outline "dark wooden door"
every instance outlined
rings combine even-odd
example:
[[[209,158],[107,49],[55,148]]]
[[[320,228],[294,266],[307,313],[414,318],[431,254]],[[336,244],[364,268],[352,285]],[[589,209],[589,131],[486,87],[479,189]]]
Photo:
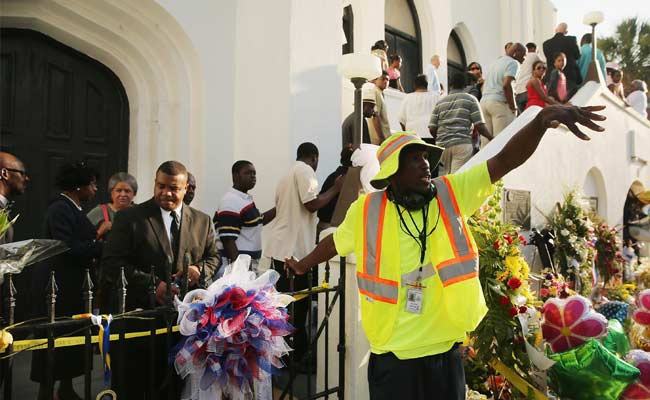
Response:
[[[95,205],[106,200],[106,181],[114,172],[127,170],[129,130],[129,112],[128,101],[122,84],[113,72],[97,61],[38,32],[18,29],[0,29],[0,148],[17,156],[23,161],[31,180],[25,194],[17,198],[14,210],[20,215],[15,227],[15,240],[42,237],[44,215],[50,201],[59,191],[55,186],[55,177],[60,166],[67,161],[85,160],[101,173],[98,194],[94,201],[86,205],[86,211]],[[32,309],[31,292],[37,266],[26,269],[15,278],[18,294],[16,309],[16,321],[25,319]]]
[[[16,199],[15,211],[21,214],[15,226],[15,240],[40,237],[44,214],[50,199],[59,192],[54,186],[54,179],[59,167],[67,161],[85,160],[101,173],[97,198],[86,209],[106,199],[106,182],[112,173],[127,170],[129,115],[128,101],[122,84],[113,72],[97,61],[45,35],[31,30],[13,29],[1,29],[0,34],[1,47],[0,56],[0,106],[1,148],[19,157],[24,163],[31,179],[26,194]]]
[[[402,32],[387,25],[385,27],[385,39],[389,46],[389,53],[402,56],[402,66],[400,71],[401,75],[401,82],[406,93],[413,92],[415,88],[414,81],[417,75],[421,73],[421,63],[419,46],[417,38]]]

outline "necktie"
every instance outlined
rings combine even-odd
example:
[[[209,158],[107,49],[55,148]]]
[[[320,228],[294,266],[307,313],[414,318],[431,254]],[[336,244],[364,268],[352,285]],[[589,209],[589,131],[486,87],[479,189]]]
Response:
[[[180,228],[179,217],[175,211],[171,211],[171,215],[172,221],[170,228],[171,239],[172,243],[172,249],[174,257],[174,267],[178,258],[178,253],[180,237],[180,231],[179,226]]]

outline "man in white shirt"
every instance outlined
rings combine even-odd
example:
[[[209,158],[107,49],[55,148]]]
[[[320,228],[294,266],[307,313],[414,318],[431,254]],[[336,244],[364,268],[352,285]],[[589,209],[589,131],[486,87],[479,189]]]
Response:
[[[426,75],[428,83],[428,91],[441,95],[442,93],[441,87],[437,71],[440,66],[440,59],[438,54],[432,56],[431,63],[427,66]]]
[[[520,66],[519,70],[515,79],[515,99],[517,108],[519,113],[523,112],[526,106],[528,100],[527,85],[528,82],[532,76],[532,67],[535,62],[541,60],[537,53],[537,48],[536,43],[530,42],[526,44],[527,53],[523,62]]]
[[[439,94],[428,91],[428,82],[425,75],[419,75],[414,79],[415,91],[406,95],[402,102],[399,113],[399,120],[402,130],[407,131],[414,131],[422,138],[430,138],[431,136],[428,129],[428,125],[431,114],[440,97]]]
[[[276,217],[268,226],[263,251],[264,256],[272,258],[273,263],[272,267],[280,273],[280,278],[276,285],[277,290],[283,292],[290,291],[289,282],[284,269],[284,259],[291,257],[301,259],[312,251],[316,243],[317,218],[315,212],[326,205],[339,193],[343,181],[340,176],[328,191],[319,195],[319,185],[315,172],[318,166],[319,156],[318,148],[312,143],[302,143],[298,148],[296,161],[288,172],[280,181],[277,187],[275,199],[276,211]],[[305,328],[305,324],[308,308],[307,300],[301,300],[294,303],[293,325],[297,328],[294,334],[294,345],[296,360],[300,361],[306,352],[308,343]],[[307,275],[295,277],[293,290],[302,290],[310,286]]]

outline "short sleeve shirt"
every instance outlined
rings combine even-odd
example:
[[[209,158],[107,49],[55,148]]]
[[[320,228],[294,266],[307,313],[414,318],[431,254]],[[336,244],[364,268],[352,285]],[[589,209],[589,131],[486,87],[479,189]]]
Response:
[[[236,239],[235,243],[239,252],[245,254],[249,254],[253,258],[260,258],[262,246],[262,229],[263,223],[261,215],[255,204],[251,195],[240,191],[232,187],[222,198],[215,216],[215,227],[220,238],[230,237]]]
[[[276,189],[276,216],[267,226],[263,248],[263,255],[280,261],[292,256],[300,259],[307,255],[315,247],[317,218],[316,213],[309,212],[304,204],[316,199],[319,193],[319,184],[314,171],[308,164],[297,160],[288,173],[280,181]]]
[[[490,66],[484,78],[483,92],[481,102],[490,101],[495,101],[506,102],[506,100],[503,88],[503,81],[506,76],[516,78],[519,68],[518,60],[506,55],[501,57]]]
[[[433,110],[429,123],[429,127],[434,127],[438,128],[437,132],[436,143],[443,147],[448,147],[461,144],[471,144],[472,124],[484,123],[484,119],[477,99],[473,95],[458,91],[450,94],[439,101]]]
[[[371,347],[371,351],[376,354],[392,352],[400,359],[408,359],[443,353],[449,350],[455,342],[464,339],[460,338],[442,343],[432,343],[428,333],[436,329],[436,318],[442,298],[442,294],[430,288],[425,288],[424,296],[428,306],[423,308],[423,314],[413,314],[405,312],[404,297],[399,297],[397,305],[399,309],[392,336],[381,348]],[[468,216],[478,209],[492,192],[493,188],[487,166],[487,161],[462,172],[447,175],[458,203],[462,215]],[[353,252],[355,248],[356,232],[355,227],[363,216],[363,197],[351,205],[344,220],[334,233],[334,241],[337,252],[340,256],[345,256]],[[412,271],[420,264],[420,249],[415,240],[400,230],[399,235],[401,274]],[[430,226],[434,226],[438,209],[436,200],[431,202],[429,214]],[[417,226],[421,229],[422,211],[411,213]],[[427,248],[426,260],[430,257],[429,252],[436,251],[435,240],[431,249]],[[408,228],[413,231],[413,222],[408,218],[404,218]],[[431,322],[430,326],[423,330],[423,319]],[[443,229],[441,223],[436,229]]]

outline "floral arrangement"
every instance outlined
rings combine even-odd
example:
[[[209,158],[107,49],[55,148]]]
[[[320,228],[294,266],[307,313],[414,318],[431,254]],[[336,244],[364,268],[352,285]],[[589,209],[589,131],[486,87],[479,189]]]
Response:
[[[565,298],[575,293],[573,290],[574,282],[567,282],[562,275],[554,272],[548,268],[546,268],[541,270],[542,288],[540,289],[539,296],[542,301],[545,301],[550,298]]]
[[[499,221],[502,184],[497,184],[497,190],[487,203],[468,222],[479,251],[480,272],[479,276],[488,308],[487,314],[471,336],[474,357],[471,362],[487,365],[496,358],[505,364],[515,368],[524,375],[530,370],[530,362],[524,346],[525,335],[519,318],[527,320],[528,315],[536,313],[533,305],[534,295],[529,286],[529,267],[522,255],[519,247],[527,245],[526,239],[518,233],[518,227]],[[475,391],[483,388],[473,387]]]
[[[563,203],[557,203],[555,211],[546,217],[549,227],[556,232],[554,259],[560,273],[581,287],[583,292],[590,292],[590,267],[589,258],[593,233],[593,224],[585,211],[580,199],[578,192],[574,190],[565,194]]]
[[[200,289],[189,292],[182,302],[176,299],[176,305],[179,312],[178,322],[180,332],[184,337],[172,352],[176,370],[186,383],[182,398],[194,400],[205,399],[220,399],[223,395],[233,400],[271,397],[271,374],[283,365],[281,359],[290,350],[284,339],[294,328],[289,324],[286,307],[294,298],[276,291],[274,286],[279,278],[279,272],[269,270],[256,279],[254,272],[248,271],[250,256],[240,255],[234,263],[226,268],[224,276],[211,284],[206,290]]]
[[[606,223],[595,224],[594,231],[595,240],[594,247],[596,251],[595,264],[599,274],[605,283],[609,282],[612,278],[622,273],[625,261],[622,256],[621,252],[622,244],[618,230],[614,227],[609,227]]]

